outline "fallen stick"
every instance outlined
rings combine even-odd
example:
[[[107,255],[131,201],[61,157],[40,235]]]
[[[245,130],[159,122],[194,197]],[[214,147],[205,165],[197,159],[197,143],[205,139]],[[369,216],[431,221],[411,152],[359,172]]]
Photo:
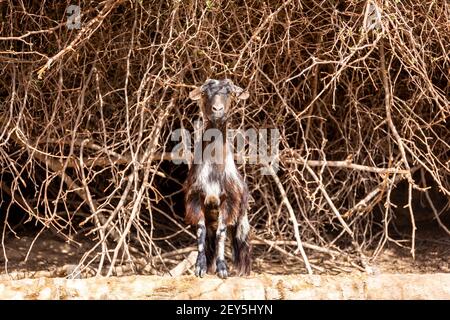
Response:
[[[185,259],[176,266],[169,271],[169,275],[173,277],[177,277],[182,275],[194,265],[196,261],[197,255],[197,251],[193,251],[189,253],[189,254]]]

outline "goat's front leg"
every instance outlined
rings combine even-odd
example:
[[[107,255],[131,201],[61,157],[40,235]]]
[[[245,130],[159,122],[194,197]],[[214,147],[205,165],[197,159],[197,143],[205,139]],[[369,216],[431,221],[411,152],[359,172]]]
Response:
[[[206,230],[205,223],[204,219],[202,219],[198,222],[197,229],[198,253],[198,254],[196,262],[195,275],[201,277],[202,277],[206,274],[207,270],[207,261],[205,253],[205,244]]]
[[[216,264],[216,270],[220,278],[224,279],[228,277],[227,266],[225,261],[225,257],[224,250],[225,252],[226,230],[226,224],[222,214],[223,213],[219,213],[218,224],[216,236],[217,241]]]

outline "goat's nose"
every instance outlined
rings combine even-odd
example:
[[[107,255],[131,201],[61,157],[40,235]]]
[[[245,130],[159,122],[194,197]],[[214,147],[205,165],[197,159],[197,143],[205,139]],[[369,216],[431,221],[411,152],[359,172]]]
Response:
[[[213,111],[218,112],[222,111],[223,110],[223,106],[221,105],[213,105],[212,108]]]

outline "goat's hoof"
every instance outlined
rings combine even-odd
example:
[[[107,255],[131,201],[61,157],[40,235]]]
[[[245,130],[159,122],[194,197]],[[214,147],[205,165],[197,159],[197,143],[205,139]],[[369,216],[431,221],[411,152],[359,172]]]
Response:
[[[228,277],[227,267],[225,261],[221,260],[218,260],[216,264],[216,269],[217,273],[220,278],[225,279]]]
[[[199,254],[197,258],[195,271],[195,275],[202,278],[206,273],[207,271],[207,267],[206,256],[203,254]]]

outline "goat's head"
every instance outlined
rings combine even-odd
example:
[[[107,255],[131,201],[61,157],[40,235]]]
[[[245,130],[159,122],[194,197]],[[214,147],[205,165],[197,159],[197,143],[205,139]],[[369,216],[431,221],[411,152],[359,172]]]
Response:
[[[231,102],[233,97],[243,100],[249,98],[249,93],[241,88],[233,84],[232,80],[226,79],[222,80],[208,79],[203,85],[190,92],[189,97],[193,100],[200,100],[200,105],[203,116],[214,123],[221,123],[226,120],[230,109]]]

